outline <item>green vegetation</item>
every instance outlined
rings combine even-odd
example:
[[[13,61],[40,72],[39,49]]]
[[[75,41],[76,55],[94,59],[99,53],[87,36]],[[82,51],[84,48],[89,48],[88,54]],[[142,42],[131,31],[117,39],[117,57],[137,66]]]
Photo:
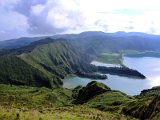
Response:
[[[10,84],[10,85],[14,84],[19,85],[38,86],[42,86],[51,87],[49,81],[48,77],[44,75],[38,70],[29,65],[22,60],[15,56],[11,55],[8,55],[4,56],[0,56],[0,83]]]
[[[144,119],[155,120],[159,119],[160,115],[160,87],[154,87],[151,89],[143,90],[140,95],[135,96],[135,98],[138,100],[129,103],[123,108],[122,112],[127,115],[130,115],[137,118]]]
[[[125,56],[132,57],[160,57],[160,51],[138,51],[128,50],[130,51],[125,51],[124,54]]]
[[[123,65],[123,58],[122,54],[116,53],[103,53],[99,55],[98,55],[97,59],[98,61],[110,64],[114,64]]]
[[[156,86],[156,87],[151,88],[153,89],[148,89],[141,91],[141,94],[137,96],[135,96],[139,98],[146,97],[159,96],[160,96],[160,91],[159,93],[160,89],[160,86]]]
[[[81,87],[75,88],[76,89],[72,91],[77,92],[77,96],[75,92],[74,95],[75,97],[76,95],[74,103],[77,104],[81,104],[86,102],[93,97],[106,92],[107,91],[111,91],[109,90],[111,89],[104,85],[104,84],[93,81],[89,83],[88,83],[86,87],[82,87],[81,89]]]
[[[35,42],[28,46],[11,51],[7,52],[3,51],[2,50],[0,63],[1,73],[0,83],[11,84],[21,85],[38,86],[45,86],[51,88],[60,87],[62,84],[61,78],[62,80],[66,75],[74,73],[76,74],[76,71],[88,72],[92,72],[96,68],[88,63],[88,58],[83,59],[85,58],[80,54],[82,53],[77,53],[75,49],[68,42],[63,40],[64,39],[58,40],[56,40],[48,38],[46,39]],[[8,55],[3,55],[6,54]]]
[[[87,34],[80,34],[77,38],[76,36],[68,40],[64,39],[57,39],[47,38],[34,42],[27,46],[13,50],[1,50],[0,53],[2,60],[0,60],[3,68],[1,74],[2,78],[0,78],[0,83],[21,85],[40,86],[45,86],[50,88],[54,88],[59,87],[63,84],[61,80],[68,74],[74,74],[85,77],[106,79],[108,76],[97,74],[92,74],[95,72],[99,72],[96,66],[90,64],[91,60],[98,59],[107,63],[114,64],[119,64],[123,66],[122,60],[122,54],[119,53],[122,51],[135,49],[138,50],[142,47],[137,47],[134,43],[133,48],[128,48],[128,43],[130,43],[123,38],[123,42],[120,44],[115,37],[111,37],[101,36],[105,33],[92,36]],[[8,64],[7,68],[4,64]],[[117,41],[117,44],[113,43]],[[21,61],[18,63],[16,62]]]
[[[108,119],[117,120],[133,120],[137,118],[142,119],[157,120],[160,115],[159,110],[160,112],[160,87],[155,87],[151,89],[145,90],[139,95],[132,97],[125,94],[119,91],[112,90],[104,84],[92,81],[85,87],[78,86],[74,89],[59,88],[53,89],[49,89],[44,87],[40,88],[36,87],[20,86],[0,84],[0,120],[16,120],[14,119],[23,120],[32,120],[43,119],[41,120],[55,119],[57,118],[61,120],[102,120]]]
[[[122,76],[136,78],[143,79],[147,78],[145,76],[136,70],[131,69],[127,67],[111,67],[97,66],[99,72],[107,74],[108,73],[109,74]]]
[[[128,103],[129,103],[136,100],[135,98],[127,95],[119,91],[115,91],[110,89],[110,88],[105,85],[104,84],[93,81],[86,85],[86,87],[82,87],[80,86],[76,87],[73,91],[73,96],[75,100],[74,101],[75,104],[84,104],[84,105],[89,107],[98,109],[102,111],[108,111],[116,113],[121,113],[122,108]]]
[[[50,78],[52,88],[53,87],[57,87],[55,86],[61,85],[61,79],[63,79],[66,75],[76,73],[76,71],[83,71],[85,72],[92,71],[93,68],[92,67],[90,64],[86,63],[87,59],[83,59],[83,58],[80,53],[76,53],[76,51],[68,42],[63,40],[63,39],[58,41],[50,39],[46,39],[49,41],[43,41],[36,43],[31,46],[27,46],[29,47],[24,49],[26,52],[20,54],[18,57],[23,60],[28,64],[39,70],[45,75],[49,78]],[[31,52],[28,51],[32,50],[31,51]]]
[[[125,94],[119,91],[117,91],[111,90],[96,82],[91,82],[85,87],[80,87],[80,86],[74,89],[73,92],[76,99],[75,102],[89,107],[98,109],[102,111],[108,111],[113,112],[119,114],[123,114],[131,116],[144,120],[144,119],[155,120],[160,116],[160,87],[155,87],[151,89],[145,90],[139,95],[132,97]],[[74,93],[77,92],[77,94]]]
[[[68,104],[70,103],[66,101],[69,101],[71,98],[71,90],[61,88],[53,89],[54,90],[43,87],[41,88],[34,87],[20,86],[15,86],[13,85],[12,87],[8,85],[5,85],[1,84],[0,87],[0,92],[1,90],[0,96],[1,94],[0,101],[1,105],[13,107],[20,107],[21,109],[22,105],[24,107],[33,108],[50,107],[54,105],[55,106],[63,106],[64,104]]]
[[[120,113],[122,109],[126,104],[127,103],[135,100],[134,99],[134,98],[127,95],[118,91],[108,91],[108,92],[101,94],[97,96],[90,100],[86,103],[84,104],[90,107],[96,108],[103,111],[111,111]]]
[[[0,84],[0,95],[0,119],[6,119],[11,120],[20,119],[37,119],[41,120],[46,119],[63,119],[83,120],[87,119],[94,120],[99,120],[110,119],[117,120],[145,119],[149,119],[153,120],[160,117],[160,88],[156,87],[149,90],[145,90],[139,95],[131,97],[119,91],[112,90],[103,84],[102,83],[92,82],[85,87],[79,86],[72,90],[63,88],[61,87],[62,83],[61,79],[62,79],[69,74],[78,74],[79,71],[85,75],[92,77],[96,77],[91,73],[98,72],[99,68],[89,64],[92,60],[97,59],[110,64],[122,64],[122,55],[118,52],[125,51],[124,55],[141,56],[147,55],[149,56],[154,54],[159,55],[156,51],[159,50],[159,44],[157,42],[151,43],[154,40],[150,38],[147,42],[145,37],[125,36],[118,36],[106,35],[103,33],[94,34],[85,33],[68,37],[72,39],[67,40],[65,39],[54,39],[48,38],[32,43],[25,47],[13,50],[0,50]],[[111,74],[121,74],[138,75],[142,77],[145,77],[136,70],[120,68],[112,68],[108,69],[100,66],[102,72],[108,70]],[[106,78],[106,76],[99,76],[101,77]],[[157,41],[155,37],[154,41]],[[21,86],[26,85],[28,86]]]
[[[117,113],[113,113],[101,111],[88,106],[89,105],[75,105],[71,102],[74,100],[72,92],[72,90],[61,88],[57,88],[52,90],[47,88],[42,88],[23,86],[14,86],[0,84],[0,120],[16,120],[14,119],[23,120],[35,120],[39,119],[46,120],[52,119],[67,120],[106,120],[104,119],[120,120],[118,119],[124,120],[133,119],[132,117],[128,117],[122,114]],[[89,86],[97,85],[98,86],[108,90],[110,88],[100,83],[91,82]]]
[[[63,77],[68,73],[66,72],[71,73],[72,71],[69,61],[73,62],[73,58],[71,57],[75,57],[74,53],[68,48],[63,44],[60,43],[62,42],[54,42],[56,43],[52,43],[39,46],[32,51],[33,52],[28,53],[24,53],[19,56],[19,57],[25,61],[29,64],[30,64],[41,71],[45,74],[49,76],[50,77],[52,76],[53,78],[53,73],[58,76],[58,74],[60,74],[59,77]],[[68,71],[66,70],[67,68],[68,70]],[[70,58],[67,58],[68,57]]]

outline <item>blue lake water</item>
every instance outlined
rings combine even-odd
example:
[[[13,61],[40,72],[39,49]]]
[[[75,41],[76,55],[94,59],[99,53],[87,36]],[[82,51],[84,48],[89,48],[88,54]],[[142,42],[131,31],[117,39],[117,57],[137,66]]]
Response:
[[[124,77],[119,76],[115,75],[111,75],[107,74],[108,78],[109,79],[103,80],[95,80],[105,84],[110,87],[110,88],[115,90],[119,90],[129,95],[135,95],[139,94],[142,90],[151,88],[154,86],[159,86],[160,84],[160,58],[149,57],[133,58],[128,57],[124,57],[124,59],[123,63],[130,68],[138,70],[140,72],[146,76],[147,78],[142,80],[140,79],[136,79]],[[85,78],[81,78],[76,76],[69,76],[65,78],[63,82],[64,82],[64,87],[69,88],[73,88],[79,85],[85,86],[88,83],[92,81],[92,79]],[[107,66],[107,64],[95,61],[94,60],[94,64],[97,65],[102,65]],[[93,65],[93,62],[92,63]]]

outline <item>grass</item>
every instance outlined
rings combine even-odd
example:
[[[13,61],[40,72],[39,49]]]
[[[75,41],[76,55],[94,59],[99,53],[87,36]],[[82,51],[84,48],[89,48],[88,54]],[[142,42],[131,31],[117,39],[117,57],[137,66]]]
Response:
[[[28,53],[24,53],[18,56],[22,59],[29,64],[38,69],[50,77],[53,77],[53,73],[51,72],[56,71],[57,73],[61,73],[63,76],[67,75],[65,68],[68,68],[71,73],[72,69],[71,70],[69,62],[74,60],[75,55],[74,52],[71,51],[69,47],[68,49],[63,43],[59,42],[54,42],[49,44],[41,45],[35,48],[32,52]],[[51,70],[46,70],[46,68],[45,68],[40,64],[38,63],[41,63],[51,68],[49,69]],[[66,57],[67,55],[68,57],[68,58]]]
[[[33,87],[21,86],[12,86],[0,84],[0,104],[6,106],[14,107],[18,107],[37,108],[45,107],[56,106],[62,106],[70,103],[68,102],[71,98],[71,90],[61,88],[53,89],[53,90],[46,88],[42,87],[42,88]]]
[[[94,109],[89,108],[82,106],[75,106],[73,107],[66,107],[58,108],[46,109],[42,112],[38,110],[34,109],[26,110],[25,111],[20,109],[15,108],[9,109],[5,109],[7,108],[0,107],[0,120],[128,120],[126,119],[130,120],[134,118],[123,116],[125,115],[120,115],[113,113],[108,112],[104,112]]]
[[[95,97],[86,103],[86,105],[90,107],[97,108],[104,111],[111,111],[118,112],[120,113],[122,109],[127,103],[135,100],[134,98],[127,95],[118,91],[108,91],[108,92],[101,94]]]
[[[133,57],[158,57],[159,59],[160,55],[160,51],[140,51],[132,50],[128,50],[124,52],[124,56]]]
[[[143,51],[129,50],[125,50],[127,51],[123,51],[123,54],[119,53],[108,53],[110,52],[103,53],[99,55],[98,54],[97,61],[99,61],[104,63],[111,64],[122,65],[123,67],[123,56],[132,57],[158,57],[159,59],[160,55],[160,51]]]
[[[123,56],[121,54],[117,53],[103,53],[98,56],[98,61],[106,63],[111,64],[123,65]]]
[[[108,119],[113,120],[129,120],[133,118],[129,117],[126,117],[125,115],[117,113],[112,113],[109,111],[105,112],[94,108],[85,104],[83,105],[76,105],[72,104],[72,99],[73,101],[72,94],[72,90],[63,88],[50,89],[42,87],[42,88],[23,86],[15,86],[13,85],[12,87],[9,85],[0,84],[0,120],[52,120],[56,119],[61,120],[104,120]],[[107,97],[107,94],[105,99],[110,96],[108,95]]]
[[[82,117],[84,116],[81,116],[75,115],[70,112],[64,111],[60,110],[62,111],[51,109],[47,109],[42,113],[41,111],[32,109],[33,110],[24,110],[26,111],[19,109],[15,108],[11,109],[7,109],[2,107],[0,107],[0,120],[57,120],[55,119],[60,120],[84,120],[86,119]]]

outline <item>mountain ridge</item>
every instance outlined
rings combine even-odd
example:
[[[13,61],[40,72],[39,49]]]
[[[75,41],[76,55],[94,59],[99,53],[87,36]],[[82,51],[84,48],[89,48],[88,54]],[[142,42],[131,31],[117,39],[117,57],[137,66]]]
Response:
[[[59,39],[46,38],[41,40],[34,42],[27,46],[21,48],[15,49],[10,51],[7,55],[12,55],[19,58],[20,59],[30,66],[34,67],[36,71],[37,70],[44,75],[47,79],[47,83],[49,84],[44,86],[49,86],[52,88],[57,87],[62,85],[62,79],[69,74],[75,74],[81,77],[87,77],[95,79],[106,79],[107,77],[106,75],[96,74],[93,73],[96,72],[102,72],[95,66],[90,64],[91,61],[96,57],[96,53],[101,51],[101,46],[99,49],[94,42],[95,45],[88,45],[90,41],[84,41],[81,43],[77,40],[59,38]],[[117,69],[111,73],[114,74],[126,76],[135,76],[139,78],[144,78],[142,79],[146,78],[137,71],[131,69],[119,68],[106,68],[104,71],[108,73],[110,70]],[[17,80],[19,81],[20,79],[18,74],[13,72],[11,73],[13,74],[8,76],[13,76],[15,75]],[[16,60],[12,60],[14,61],[12,62],[16,64]],[[4,53],[5,54],[0,57],[6,56],[5,51]],[[9,67],[8,70],[12,69],[12,67]],[[43,78],[38,78],[41,80]],[[124,72],[124,71],[128,71],[129,72]],[[104,72],[103,70],[102,73]],[[130,75],[128,74],[131,73]]]
[[[16,39],[12,39],[8,40],[0,41],[0,49],[14,49],[26,46],[27,45],[28,45],[33,42],[36,41],[47,38],[48,37],[55,39],[59,38],[72,39],[77,39],[77,37],[87,36],[91,36],[95,35],[102,36],[109,36],[126,37],[131,36],[146,37],[144,38],[148,37],[152,39],[154,38],[155,39],[160,39],[160,35],[150,34],[138,32],[127,32],[129,33],[121,31],[120,31],[113,33],[107,33],[100,31],[85,31],[87,32],[83,32],[78,34],[66,34],[56,35],[50,36],[34,37],[24,37]]]

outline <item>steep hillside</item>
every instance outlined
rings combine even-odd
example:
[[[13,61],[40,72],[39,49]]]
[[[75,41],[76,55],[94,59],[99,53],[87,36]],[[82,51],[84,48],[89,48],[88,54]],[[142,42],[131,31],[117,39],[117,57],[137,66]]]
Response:
[[[96,82],[91,82],[85,87],[79,86],[74,89],[73,90],[72,95],[75,100],[74,99],[74,103],[78,104],[82,104],[88,107],[94,108],[98,109],[102,111],[107,111],[116,113],[120,114],[124,114],[127,116],[131,116],[138,119],[143,120],[159,120],[160,116],[160,87],[153,87],[152,89],[144,90],[142,91],[140,95],[134,96],[132,97],[125,94],[119,91],[112,90],[106,86],[100,83]]]
[[[98,72],[105,73],[114,74],[133,77],[144,78],[146,77],[137,71],[131,69],[121,68],[108,68],[104,67],[101,69],[102,67],[95,66],[90,64],[91,60],[93,60],[95,56],[96,58],[96,53],[99,53],[102,49],[99,48],[95,45],[99,43],[94,43],[94,46],[90,45],[89,44],[88,48],[86,43],[79,43],[79,40],[75,40],[57,39],[46,38],[32,43],[30,45],[17,49],[11,50],[1,51],[1,54],[0,54],[2,58],[7,58],[3,56],[5,56],[13,62],[11,65],[9,60],[5,62],[11,66],[5,68],[9,71],[10,69],[12,74],[10,74],[10,72],[1,72],[2,76],[9,76],[7,77],[3,77],[3,80],[1,80],[1,83],[7,83],[8,79],[13,79],[13,84],[17,84],[16,81],[20,82],[21,80],[21,84],[29,85],[33,85],[26,82],[24,81],[37,80],[37,82],[43,78],[38,78],[34,77],[30,78],[25,75],[25,69],[19,68],[20,65],[17,63],[19,59],[20,60],[28,67],[24,67],[24,68],[31,67],[42,74],[42,76],[45,76],[47,83],[44,84],[44,86],[51,87],[56,87],[62,85],[62,83],[61,79],[62,79],[69,74],[75,74],[81,77],[86,77],[94,79],[107,79],[107,75],[103,75],[93,72]],[[11,70],[14,68],[14,64],[18,64],[17,70]],[[95,53],[92,52],[94,51],[89,52],[88,49],[90,47],[94,49]],[[27,71],[26,73],[28,76],[32,76],[32,72],[27,74]],[[18,60],[14,60],[10,58],[12,56]],[[16,77],[14,79],[14,73]],[[39,86],[38,83],[37,86]]]
[[[64,120],[68,119],[79,120],[103,120],[107,119],[118,120],[134,120],[138,119],[143,120],[158,120],[160,116],[160,108],[159,87],[153,88],[152,89],[143,91],[141,94],[133,97],[127,95],[119,91],[112,90],[104,84],[93,81],[84,87],[79,86],[74,89],[57,88],[53,89],[33,87],[22,86],[18,86],[12,85],[14,86],[0,84],[0,119],[14,120],[17,119],[30,119],[28,120],[37,119],[51,119],[49,118]]]
[[[127,105],[123,110],[123,112],[124,114],[132,116],[138,118],[142,120],[158,120],[160,117],[160,86],[156,87],[154,87],[151,89],[143,90],[140,95],[138,95],[136,96],[137,100],[132,102],[128,104]]]
[[[50,84],[49,78],[43,74],[38,70],[28,64],[19,58],[15,56],[11,55],[7,55],[5,56],[1,56],[0,59],[0,83],[20,85],[37,86],[42,86],[51,87]]]
[[[82,55],[81,52],[76,50],[67,40],[61,39],[55,39],[47,38],[39,41],[34,42],[29,45],[28,46],[17,49],[9,50],[5,50],[1,51],[0,57],[1,57],[0,63],[0,67],[3,68],[1,74],[0,72],[1,76],[0,82],[2,83],[9,84],[15,84],[35,86],[44,86],[53,88],[54,87],[61,86],[62,84],[61,78],[62,79],[67,75],[72,73],[76,73],[79,71],[86,73],[84,72],[91,72],[96,68],[88,63],[90,57],[86,57],[86,55]]]
[[[72,90],[63,88],[49,89],[43,87],[41,88],[34,87],[20,86],[14,86],[14,84],[11,88],[9,85],[4,85],[0,84],[0,119],[11,120],[19,120],[23,119],[32,120],[37,120],[42,119],[47,120],[51,119],[66,120],[104,120],[108,119],[115,120],[136,120],[136,119],[132,117],[126,116],[115,111],[115,112],[99,110],[90,106],[83,104],[85,105],[76,105],[71,102],[75,99],[72,98],[73,94]],[[112,90],[108,91],[108,87],[102,84],[96,82],[92,82],[83,90],[85,91],[90,89],[87,88],[98,88],[96,93],[94,95],[94,91],[92,94],[95,97],[99,95],[110,93],[112,92],[113,93],[113,97],[110,95],[106,96],[104,100],[112,102],[116,99],[116,96]],[[117,96],[117,97],[122,96],[123,96],[128,99],[125,95],[123,95],[119,92],[116,93],[121,95]],[[87,96],[91,99],[93,99],[93,96]],[[102,90],[106,90],[104,91],[102,93]]]
[[[88,64],[88,58],[84,58],[84,56],[82,56],[80,52],[76,52],[76,49],[73,47],[66,41],[62,39],[63,40],[56,40],[47,38],[47,39],[40,41],[34,43],[27,47],[23,48],[22,53],[19,53],[18,57],[35,68],[39,70],[44,74],[50,78],[53,82],[52,86],[54,86],[55,79],[59,80],[64,78],[67,75],[72,73],[76,73],[78,71],[82,71],[87,72],[92,71],[92,65]]]

